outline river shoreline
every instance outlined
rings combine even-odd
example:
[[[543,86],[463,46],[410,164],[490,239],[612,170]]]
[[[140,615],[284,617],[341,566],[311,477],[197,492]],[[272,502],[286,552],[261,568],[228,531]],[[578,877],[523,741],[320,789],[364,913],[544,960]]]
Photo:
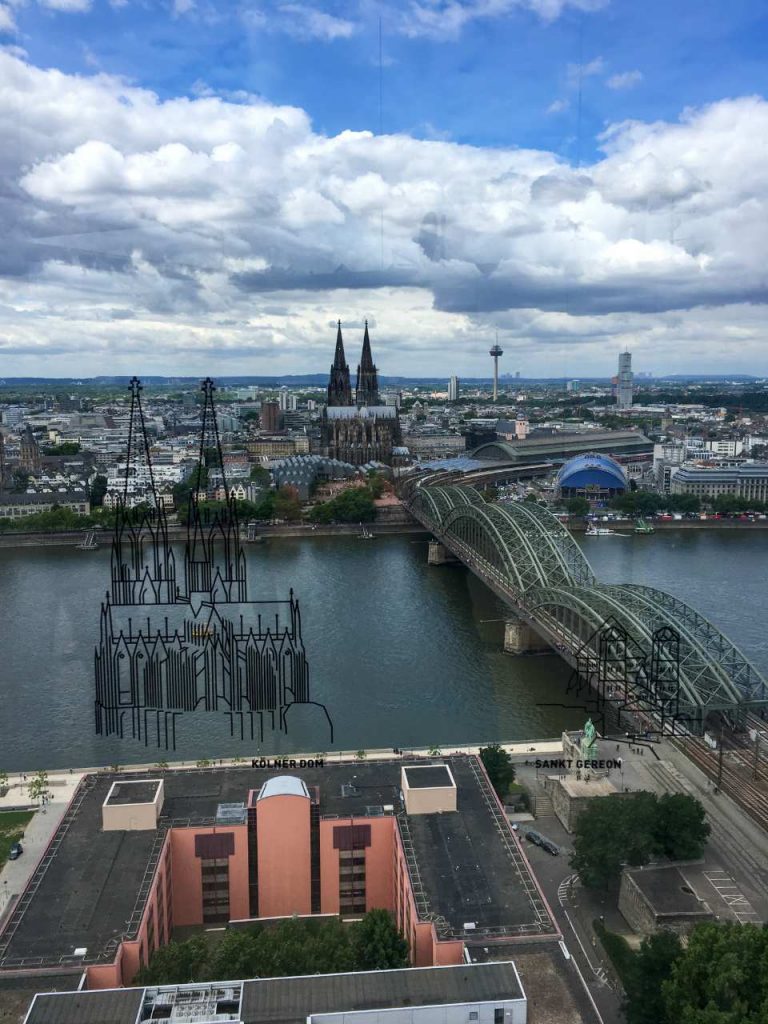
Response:
[[[52,533],[0,533],[0,549],[59,547],[77,547],[91,530]],[[360,524],[316,525],[318,526],[282,524],[258,526],[259,538],[297,538],[339,536],[346,537],[359,535]],[[768,519],[751,522],[722,519],[697,520],[651,521],[655,532],[674,530],[718,530],[759,531],[768,529]],[[426,537],[431,533],[414,520],[409,523],[366,523],[366,529],[376,535],[414,534]],[[623,520],[613,520],[605,524],[613,530],[621,531],[634,529],[635,518]],[[185,537],[186,527],[168,527],[170,540],[180,542]],[[105,547],[111,543],[111,531],[105,530],[96,532],[97,545]],[[585,533],[588,525],[582,522],[565,524],[571,533]],[[243,543],[249,543],[243,535]]]

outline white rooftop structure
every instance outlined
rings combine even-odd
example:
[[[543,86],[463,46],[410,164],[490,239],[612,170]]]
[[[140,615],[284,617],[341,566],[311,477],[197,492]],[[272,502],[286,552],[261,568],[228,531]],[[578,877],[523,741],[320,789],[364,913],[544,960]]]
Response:
[[[309,799],[309,792],[306,785],[302,779],[291,776],[277,776],[266,781],[261,788],[257,798],[259,800],[274,796],[300,796]]]

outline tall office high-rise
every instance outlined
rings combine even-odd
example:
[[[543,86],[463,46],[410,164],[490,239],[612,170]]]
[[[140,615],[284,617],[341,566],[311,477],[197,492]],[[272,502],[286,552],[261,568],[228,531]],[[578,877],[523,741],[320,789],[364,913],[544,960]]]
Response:
[[[631,353],[625,352],[619,355],[616,393],[617,409],[628,409],[632,407],[633,397],[633,375],[631,367]]]
[[[459,394],[459,378],[456,376],[451,376],[449,381],[448,394],[448,401],[454,402],[458,400]]]

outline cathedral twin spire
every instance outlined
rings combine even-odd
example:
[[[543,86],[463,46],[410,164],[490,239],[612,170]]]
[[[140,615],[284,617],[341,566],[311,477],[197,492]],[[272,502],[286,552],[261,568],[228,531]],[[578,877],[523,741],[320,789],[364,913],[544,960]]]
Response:
[[[357,369],[357,380],[355,400],[353,404],[349,367],[345,359],[341,326],[341,321],[338,321],[335,357],[331,370],[328,388],[328,406],[374,406],[380,404],[377,369],[373,362],[367,321],[366,319],[361,359]]]

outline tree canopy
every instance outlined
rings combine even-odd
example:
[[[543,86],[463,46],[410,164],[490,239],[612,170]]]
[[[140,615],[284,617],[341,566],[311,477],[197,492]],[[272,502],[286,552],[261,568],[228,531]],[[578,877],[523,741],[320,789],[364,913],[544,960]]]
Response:
[[[630,795],[599,797],[592,800],[577,819],[574,836],[574,852],[570,863],[587,888],[601,889],[617,884],[623,865],[638,866],[646,864],[654,857],[666,856],[672,859],[692,859],[700,856],[710,832],[702,805],[694,798],[686,794],[665,794],[660,797],[653,793],[641,791]]]
[[[509,792],[509,788],[515,779],[515,769],[508,752],[496,743],[480,749],[480,756],[490,780],[498,796],[503,800]]]
[[[310,516],[311,520],[318,523],[343,522],[371,522],[375,517],[375,508],[373,495],[368,487],[351,487],[344,490],[334,498],[312,509]]]
[[[228,980],[252,977],[273,977],[398,968],[408,966],[408,946],[387,910],[377,909],[368,911],[360,921],[344,924],[338,918],[324,919],[289,918],[269,927],[259,925],[246,929],[228,929],[216,940],[199,934],[184,942],[173,942],[155,951],[148,965],[139,972],[136,982],[142,985],[181,984],[193,981]]]

